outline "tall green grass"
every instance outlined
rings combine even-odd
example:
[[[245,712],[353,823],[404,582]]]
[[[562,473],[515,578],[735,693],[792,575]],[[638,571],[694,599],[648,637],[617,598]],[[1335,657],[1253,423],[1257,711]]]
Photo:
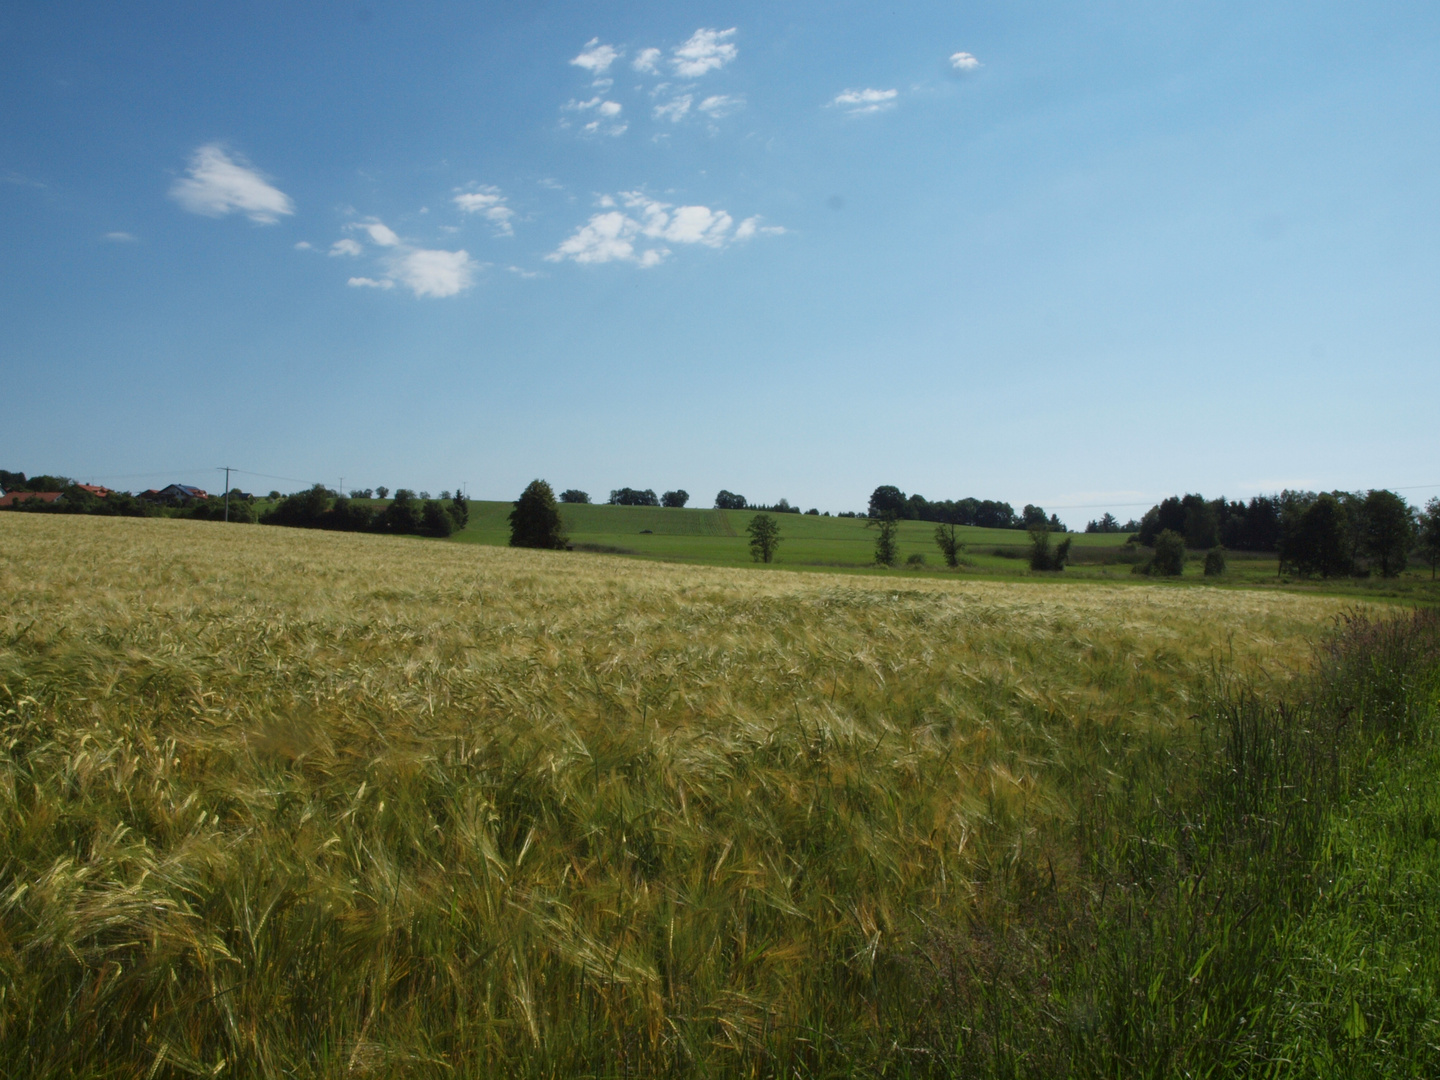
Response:
[[[1335,604],[1311,598],[1212,591],[842,579],[661,566],[565,555],[168,521],[53,521],[15,515],[0,551],[0,905],[0,1062],[22,1076],[525,1076],[1162,1075],[1250,1067],[1293,1040],[1267,972],[1295,966],[1304,914],[1324,908],[1319,857],[1369,764],[1426,727],[1426,627],[1353,622],[1333,640],[1324,680],[1291,678]]]

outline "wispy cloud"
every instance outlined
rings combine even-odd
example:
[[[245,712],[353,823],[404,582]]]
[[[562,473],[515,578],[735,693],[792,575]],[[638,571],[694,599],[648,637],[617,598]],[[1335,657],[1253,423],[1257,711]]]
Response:
[[[104,234],[103,239],[107,241],[119,243],[126,243],[135,242],[137,239],[133,234],[122,231],[112,231]]]
[[[726,116],[744,107],[745,103],[744,98],[736,95],[712,95],[702,100],[698,106],[699,110],[716,119]]]
[[[290,197],[275,187],[241,155],[229,153],[221,144],[213,143],[198,148],[192,156],[187,177],[176,180],[169,193],[188,212],[218,218],[238,211],[260,224],[275,224],[281,216],[294,214],[294,205]]]
[[[738,53],[737,47],[729,39],[735,35],[736,27],[727,30],[699,29],[684,43],[673,50],[671,64],[678,75],[685,78],[694,78],[723,67],[735,59]]]
[[[660,48],[644,48],[632,62],[631,66],[634,71],[645,74],[652,74],[658,71],[662,53]]]
[[[357,276],[348,279],[347,285],[351,287],[372,288],[386,290],[394,287],[394,282],[388,279],[377,279]]]
[[[572,100],[564,106],[564,110],[595,116],[583,125],[583,129],[586,133],[613,136],[622,135],[627,129],[628,125],[619,118],[624,106],[612,100],[605,100],[598,95],[587,101]]]
[[[356,240],[347,237],[339,240],[332,244],[328,252],[329,256],[336,257],[340,256],[359,257],[363,252],[363,247]]]
[[[759,217],[747,218],[737,229],[729,212],[698,205],[678,206],[652,199],[641,192],[621,192],[617,199],[605,195],[600,201],[603,212],[593,215],[545,259],[552,262],[572,261],[584,264],[615,262],[629,262],[643,268],[657,265],[672,254],[667,244],[704,246],[719,249],[732,242],[747,240],[757,235],[779,235],[784,228],[759,226]]]
[[[953,54],[948,58],[952,68],[958,71],[971,71],[981,66],[979,60],[970,53],[961,51]]]
[[[302,240],[294,244],[294,250],[301,251],[305,251],[314,250],[314,246],[310,242]]]
[[[459,191],[452,200],[460,210],[468,214],[478,214],[491,224],[496,235],[511,236],[514,232],[511,222],[515,212],[508,207],[506,198],[498,187],[491,186],[479,186],[471,191]]]
[[[899,92],[895,89],[882,90],[867,88],[858,90],[848,89],[835,96],[830,105],[845,109],[849,115],[865,115],[880,112],[893,106]]]
[[[690,112],[693,96],[689,94],[680,94],[668,102],[653,107],[653,115],[655,119],[678,123]]]
[[[398,247],[401,243],[399,236],[387,226],[377,220],[371,220],[366,222],[356,223],[349,227],[365,233],[375,245],[385,247]]]
[[[616,59],[622,55],[620,51],[607,44],[601,44],[598,38],[592,38],[578,55],[571,60],[570,64],[583,68],[598,77],[606,72]]]

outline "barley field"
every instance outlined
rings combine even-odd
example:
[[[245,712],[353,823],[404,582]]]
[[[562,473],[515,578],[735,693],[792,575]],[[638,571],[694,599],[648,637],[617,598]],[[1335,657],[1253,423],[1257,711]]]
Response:
[[[1340,602],[1277,592],[843,577],[667,565],[606,557],[210,523],[0,515],[0,1049],[7,1076],[296,1076],[845,1075],[862,1060],[932,1063],[895,1054],[928,1037],[926,1002],[965,991],[954,967],[1033,919],[1061,920],[1086,883],[1076,833],[1103,828],[1106,799],[1132,798],[1146,762],[1171,758],[1190,739],[1197,698],[1220,677],[1281,685],[1308,665]]]

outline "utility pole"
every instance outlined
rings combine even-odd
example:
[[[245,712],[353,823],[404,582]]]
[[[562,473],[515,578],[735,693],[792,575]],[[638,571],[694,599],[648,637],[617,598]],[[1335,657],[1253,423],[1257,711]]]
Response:
[[[228,523],[228,514],[230,491],[230,474],[232,467],[223,467],[225,472],[224,518],[224,522]]]

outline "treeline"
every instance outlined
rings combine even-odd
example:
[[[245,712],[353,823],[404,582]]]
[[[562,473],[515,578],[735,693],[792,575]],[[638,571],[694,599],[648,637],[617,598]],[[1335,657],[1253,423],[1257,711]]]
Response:
[[[866,513],[873,519],[917,520],[950,525],[1005,529],[1045,529],[1063,533],[1066,529],[1055,514],[1047,516],[1042,507],[1028,503],[1018,515],[1009,503],[971,498],[931,501],[918,494],[907,495],[894,485],[883,485],[873,490]]]
[[[1259,495],[1247,501],[1207,500],[1200,493],[1169,497],[1150,509],[1139,522],[1131,541],[1152,548],[1168,533],[1190,548],[1278,553],[1281,572],[1327,577],[1377,574],[1391,578],[1404,569],[1416,548],[1433,570],[1440,559],[1440,500],[1432,499],[1424,510],[1410,506],[1402,496],[1383,488],[1362,492],[1314,492],[1286,490],[1277,495]],[[1087,532],[1113,531],[1092,521]]]
[[[317,483],[308,490],[285,496],[258,518],[261,524],[342,531],[416,535],[444,537],[464,528],[468,521],[468,502],[458,490],[452,498],[444,500],[421,499],[408,489],[397,489],[388,505],[378,506],[348,498]]]

